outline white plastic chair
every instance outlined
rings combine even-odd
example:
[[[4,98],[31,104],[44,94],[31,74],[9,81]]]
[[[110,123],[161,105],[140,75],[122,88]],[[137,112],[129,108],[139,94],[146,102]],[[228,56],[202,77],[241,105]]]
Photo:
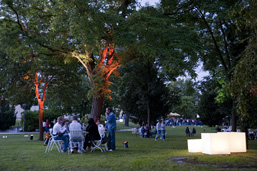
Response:
[[[70,130],[69,135],[69,153],[70,153],[73,147],[78,146],[78,150],[82,151],[81,152],[82,155],[83,150],[84,138],[82,130],[81,129],[79,130]]]
[[[102,144],[102,140],[105,135],[105,128],[103,127],[104,128],[98,127],[98,131],[101,139],[100,140],[96,140],[92,141],[93,149],[92,147],[91,152],[95,151],[96,148],[97,150],[97,148],[101,150],[101,152],[105,152],[103,151],[108,150],[107,145],[107,143]],[[104,145],[105,147],[105,149],[101,146]]]
[[[58,152],[61,152],[61,145],[63,141],[64,140],[57,140],[53,139],[57,136],[53,136],[52,131],[52,129],[48,130],[50,131],[51,138],[50,136],[49,141],[46,148],[45,153],[52,151],[53,147],[55,146],[57,148]]]

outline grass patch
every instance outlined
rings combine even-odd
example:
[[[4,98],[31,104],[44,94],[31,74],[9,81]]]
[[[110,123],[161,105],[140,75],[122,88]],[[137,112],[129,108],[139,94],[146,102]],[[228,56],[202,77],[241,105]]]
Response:
[[[125,126],[125,121],[119,122],[121,121],[118,121],[116,122],[117,126],[117,130],[126,129],[134,128],[139,127],[137,124],[130,122],[129,121],[129,126],[127,126],[129,127]]]
[[[157,142],[152,138],[141,138],[129,132],[116,132],[116,146],[117,150],[113,152],[108,152],[102,153],[98,150],[94,152],[88,152],[81,155],[79,154],[58,153],[57,148],[46,154],[44,152],[46,147],[44,146],[42,141],[38,141],[38,133],[34,134],[34,141],[24,137],[24,133],[16,134],[1,134],[0,141],[0,170],[95,170],[175,170],[221,170],[221,168],[212,167],[204,165],[198,165],[199,163],[225,165],[237,166],[242,165],[253,165],[257,163],[257,141],[249,141],[249,149],[247,153],[239,153],[228,155],[206,155],[199,153],[188,153],[187,146],[187,141],[188,137],[185,137],[185,127],[167,127],[167,132],[166,141],[157,140]],[[189,163],[179,164],[169,159],[176,157],[183,157],[188,157]],[[197,135],[194,137],[189,138],[200,138],[200,134],[204,128],[196,127]],[[128,141],[129,148],[124,150],[123,143],[124,141]],[[121,129],[122,123],[118,123],[118,129]],[[7,140],[2,138],[3,135],[8,136]],[[211,129],[206,127],[205,129],[207,133]],[[245,168],[239,170],[251,170],[251,168]]]

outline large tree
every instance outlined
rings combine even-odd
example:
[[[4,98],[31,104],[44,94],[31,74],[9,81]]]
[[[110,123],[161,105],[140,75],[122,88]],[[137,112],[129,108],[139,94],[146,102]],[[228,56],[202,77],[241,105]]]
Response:
[[[7,17],[2,19],[1,32],[0,34],[2,39],[0,43],[1,47],[1,51],[0,58],[3,63],[8,65],[1,65],[1,79],[4,84],[1,84],[2,90],[4,95],[8,97],[10,103],[15,104],[26,104],[28,110],[36,98],[35,104],[39,104],[39,126],[40,134],[39,139],[43,141],[43,128],[42,130],[43,114],[44,104],[46,97],[47,90],[50,84],[53,84],[50,86],[62,85],[62,81],[72,78],[75,74],[77,70],[77,65],[72,63],[64,65],[64,57],[60,58],[54,58],[49,54],[43,48],[33,41],[29,41],[31,40],[25,38],[29,36],[26,33],[26,29],[24,28],[15,27],[16,23]]]
[[[246,37],[250,34],[249,29],[236,30],[235,17],[231,17],[230,15],[233,11],[233,7],[240,1],[236,0],[227,1],[225,0],[217,0],[213,1],[205,0],[170,1],[166,0],[162,0],[162,5],[166,7],[164,12],[168,15],[174,14],[171,10],[173,5],[179,6],[181,10],[175,11],[181,14],[180,16],[186,20],[188,24],[193,24],[199,30],[199,34],[201,37],[200,41],[202,42],[202,50],[199,54],[201,58],[204,63],[204,68],[214,74],[213,76],[219,77],[222,80],[224,80],[228,91],[229,89],[229,85],[231,82],[234,69],[241,57],[240,54],[244,51],[249,41],[244,41]],[[231,110],[232,120],[232,128],[234,132],[236,129],[236,110],[235,112],[236,103],[235,98],[232,98],[233,102],[233,110]],[[230,96],[230,92],[226,94]]]
[[[117,87],[116,93],[117,93],[116,99],[121,108],[135,116],[140,120],[144,122],[150,124],[148,125],[154,124],[157,118],[164,117],[169,111],[169,99],[167,95],[168,90],[164,82],[163,78],[158,76],[158,67],[146,58],[139,58],[128,63],[125,67],[120,69],[121,75],[119,83],[121,83]]]
[[[233,11],[231,15],[235,17],[236,29],[240,31],[246,29],[251,30],[249,36],[245,38],[249,43],[244,51],[240,54],[241,60],[240,58],[239,63],[235,68],[230,86],[231,86],[231,91],[232,95],[237,101],[237,110],[240,115],[240,119],[239,122],[242,130],[248,133],[248,128],[253,128],[257,121],[256,117],[257,105],[256,106],[257,100],[257,57],[256,59],[257,45],[256,41],[257,37],[257,24],[256,17],[257,13],[256,9],[257,5],[257,2],[253,0],[243,1],[237,4]]]
[[[3,22],[17,23],[10,26],[20,29],[21,37],[24,41],[35,43],[44,48],[46,55],[58,56],[62,55],[75,58],[85,67],[89,80],[92,91],[93,99],[91,114],[95,118],[100,116],[104,95],[109,93],[108,87],[110,75],[121,65],[121,52],[125,51],[121,47],[125,48],[124,43],[128,41],[127,26],[126,18],[135,7],[135,1],[103,1],[86,0],[68,1],[49,1],[45,0],[40,2],[36,1],[2,1],[1,6],[4,15]]]
[[[132,0],[103,0],[99,1],[91,0],[84,0],[64,1],[66,0],[41,1],[40,4],[36,1],[14,1],[2,1],[1,6],[4,16],[1,21],[12,25],[4,25],[9,28],[19,29],[21,39],[25,42],[32,42],[43,48],[44,54],[50,56],[64,56],[67,58],[76,58],[83,66],[86,69],[91,88],[92,100],[92,106],[91,113],[94,118],[99,117],[101,113],[104,95],[110,96],[110,91],[108,88],[110,75],[114,73],[119,66],[128,59],[142,57],[142,56],[154,58],[158,56],[158,62],[162,64],[162,69],[168,72],[167,76],[173,78],[180,74],[184,74],[185,70],[193,71],[194,66],[197,59],[196,47],[197,43],[190,43],[197,35],[192,28],[186,27],[180,22],[176,22],[177,18],[163,15],[163,8],[156,9],[152,7],[143,8],[139,11],[136,11],[136,1]],[[180,66],[178,69],[169,69],[175,67]]]

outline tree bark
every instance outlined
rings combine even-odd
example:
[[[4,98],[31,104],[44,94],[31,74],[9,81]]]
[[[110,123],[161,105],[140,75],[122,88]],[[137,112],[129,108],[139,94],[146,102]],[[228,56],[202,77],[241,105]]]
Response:
[[[43,132],[44,134],[43,128],[43,124],[42,126],[43,120],[43,107],[45,99],[46,92],[47,88],[48,85],[51,80],[51,79],[49,80],[47,75],[46,78],[46,79],[43,91],[43,96],[41,99],[39,93],[39,89],[40,81],[38,80],[38,76],[36,71],[35,75],[35,81],[34,79],[35,88],[35,93],[38,101],[39,109],[39,129],[40,133],[39,136],[39,140],[43,141]]]
[[[39,140],[43,141],[43,134],[44,132],[42,124],[43,122],[43,103],[40,99],[38,102],[39,106],[39,134],[40,132],[39,136]]]
[[[100,120],[101,116],[102,109],[104,98],[104,94],[101,93],[99,96],[100,97],[97,97],[93,96],[92,103],[91,113],[91,117],[94,119],[99,118]]]
[[[231,118],[232,124],[231,122],[232,128],[232,132],[236,132],[236,117],[235,104],[235,100],[233,97],[232,101],[233,99],[233,103],[232,110]]]
[[[149,100],[148,98],[147,104],[147,108],[148,120],[148,125],[150,131],[151,129],[150,116],[150,111]]]

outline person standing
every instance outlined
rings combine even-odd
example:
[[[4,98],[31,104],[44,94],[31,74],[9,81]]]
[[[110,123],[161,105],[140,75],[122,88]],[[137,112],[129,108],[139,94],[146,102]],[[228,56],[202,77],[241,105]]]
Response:
[[[115,139],[116,123],[116,117],[114,113],[113,113],[111,108],[109,107],[106,108],[106,114],[105,112],[107,122],[106,123],[105,127],[107,128],[108,134],[108,147],[109,151],[114,151],[115,149]]]
[[[65,125],[64,127],[63,125],[65,121],[64,117],[62,116],[61,116],[57,118],[57,123],[54,125],[53,130],[53,135],[55,140],[63,140],[64,142],[64,144],[62,148],[62,152],[67,152],[67,148],[69,143],[69,135],[65,134],[66,129]]]
[[[123,119],[123,109],[121,109],[119,117],[119,119]]]
[[[165,122],[166,121],[162,120],[161,127],[162,137],[161,138],[164,142],[165,138],[166,131],[165,126]]]
[[[49,131],[49,127],[50,127],[48,119],[46,121],[46,130],[45,130],[47,134]]]
[[[190,136],[190,131],[188,127],[187,127],[185,131],[186,135],[186,136]]]
[[[160,136],[161,139],[161,121],[160,119],[156,125],[157,134],[156,135],[155,140],[156,142],[159,136]]]

